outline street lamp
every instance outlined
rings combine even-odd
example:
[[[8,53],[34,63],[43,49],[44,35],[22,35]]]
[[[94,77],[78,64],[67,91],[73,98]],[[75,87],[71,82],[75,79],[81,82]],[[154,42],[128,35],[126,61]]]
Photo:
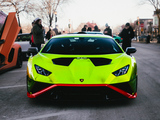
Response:
[[[139,35],[139,26],[140,22],[139,21],[139,17],[137,17],[137,27],[138,25],[137,30],[137,41],[139,41],[138,37]]]
[[[68,23],[69,33],[71,32],[71,27],[70,18],[69,20],[69,25]]]
[[[55,11],[54,15],[55,13],[55,27],[56,29],[57,17],[57,12]]]

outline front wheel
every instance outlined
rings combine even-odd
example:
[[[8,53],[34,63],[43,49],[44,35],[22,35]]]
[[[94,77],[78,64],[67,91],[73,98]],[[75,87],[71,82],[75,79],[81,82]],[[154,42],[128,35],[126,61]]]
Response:
[[[16,67],[19,68],[23,67],[22,66],[22,52],[20,47],[18,51],[17,62]]]

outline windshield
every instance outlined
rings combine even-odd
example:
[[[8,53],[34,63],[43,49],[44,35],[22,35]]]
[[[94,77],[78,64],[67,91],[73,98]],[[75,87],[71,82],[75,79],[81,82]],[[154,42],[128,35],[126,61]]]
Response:
[[[101,54],[109,54],[118,53],[122,53],[122,50],[120,48],[113,39],[109,38],[101,38],[83,37],[77,37],[73,38],[52,38],[43,49],[42,52],[43,53],[60,54],[73,54],[84,55]]]
[[[5,14],[1,11],[0,12],[0,37],[1,39],[1,35],[2,35],[5,22],[7,15]]]

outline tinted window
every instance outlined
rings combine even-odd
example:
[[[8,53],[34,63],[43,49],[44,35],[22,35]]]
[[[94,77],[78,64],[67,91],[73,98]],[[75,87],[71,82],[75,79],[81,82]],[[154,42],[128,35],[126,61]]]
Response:
[[[16,37],[16,41],[30,41],[31,39],[31,34],[18,34],[17,39]]]
[[[42,53],[60,54],[79,54],[83,55],[90,54],[109,54],[118,53],[122,53],[121,49],[119,47],[115,42],[115,41],[109,38],[91,38],[87,37],[83,38],[82,37],[78,38],[52,38],[47,44],[42,51]]]

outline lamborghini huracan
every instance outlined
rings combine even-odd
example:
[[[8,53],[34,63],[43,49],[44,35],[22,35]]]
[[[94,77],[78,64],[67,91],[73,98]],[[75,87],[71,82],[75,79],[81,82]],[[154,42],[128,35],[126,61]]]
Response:
[[[125,52],[121,47],[112,37],[104,35],[92,34],[70,34],[66,35],[53,36],[38,54],[37,48],[31,48],[27,51],[31,55],[28,61],[27,68],[27,97],[32,98],[47,96],[53,99],[64,98],[70,96],[76,97],[81,96],[80,98],[84,97],[93,96],[97,96],[95,98],[99,96],[104,96],[105,100],[106,99],[128,98],[132,99],[137,97],[137,66],[135,58],[131,54],[136,52],[136,48],[132,47],[128,47]]]

